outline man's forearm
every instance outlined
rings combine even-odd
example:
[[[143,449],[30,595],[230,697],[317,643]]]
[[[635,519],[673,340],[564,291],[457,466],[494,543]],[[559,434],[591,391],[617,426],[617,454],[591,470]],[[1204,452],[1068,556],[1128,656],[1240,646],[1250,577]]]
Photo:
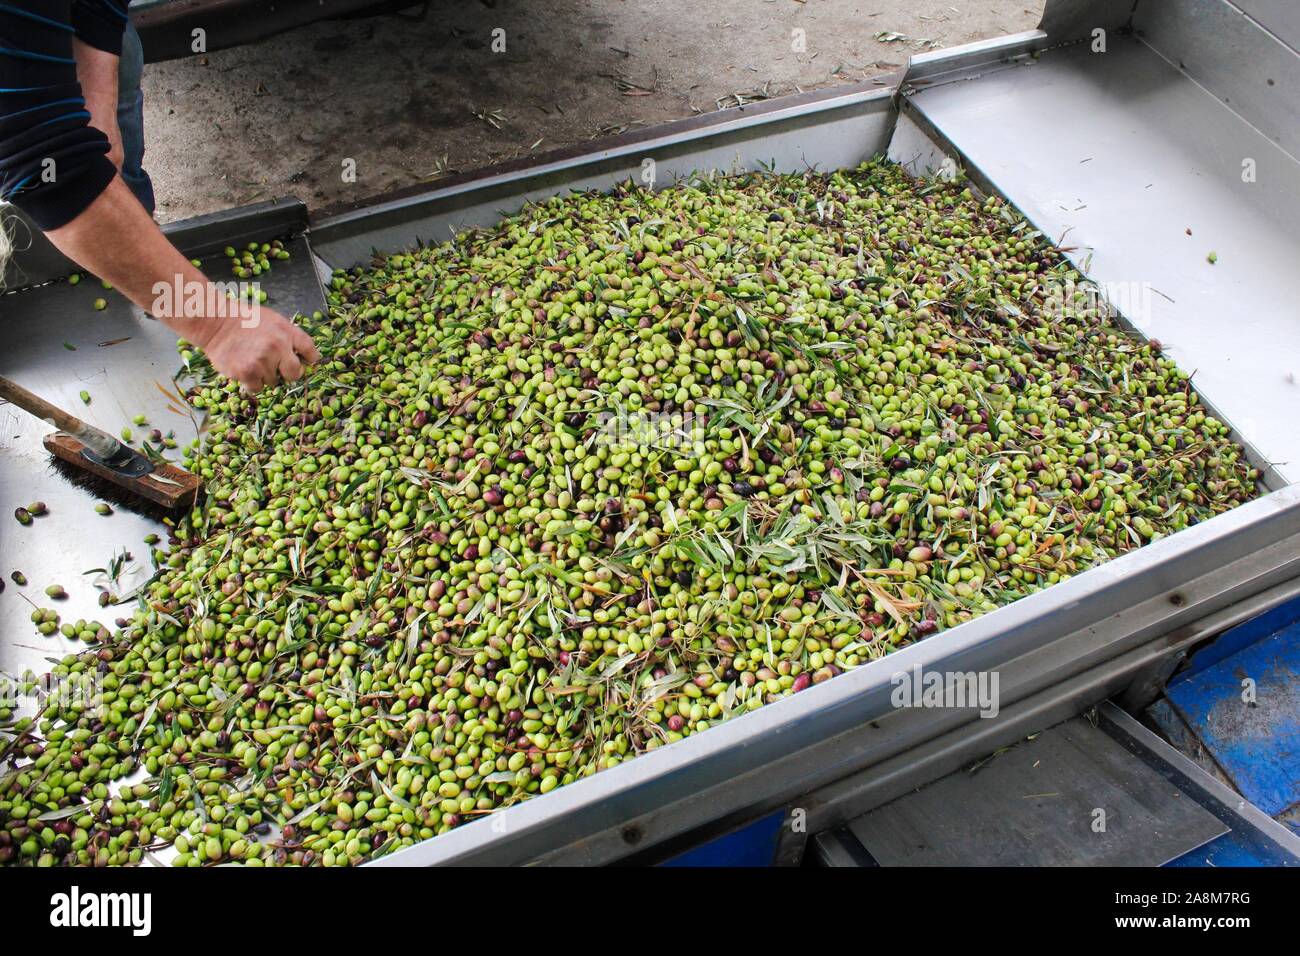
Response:
[[[76,38],[73,43],[73,53],[76,64],[76,72],[87,109],[91,113],[90,125],[105,133],[110,143],[109,159],[120,169],[122,164],[122,143],[117,121],[119,62],[119,56],[93,47]]]
[[[56,247],[75,262],[111,284],[129,299],[154,315],[159,282],[172,289],[179,275],[181,283],[207,283],[206,277],[174,247],[119,177],[106,188],[83,213],[71,222],[46,234]],[[156,316],[181,336],[201,346],[207,342],[217,318],[172,316],[165,311]]]
[[[214,298],[220,291],[170,243],[119,175],[73,221],[45,233],[62,253],[110,283],[181,336],[202,348],[216,369],[253,391],[280,380],[296,381],[303,373],[303,365],[319,361],[321,356],[309,335],[271,308],[259,308],[255,301],[246,306]],[[190,307],[191,291],[197,288],[205,293],[193,299],[201,314],[185,314]]]

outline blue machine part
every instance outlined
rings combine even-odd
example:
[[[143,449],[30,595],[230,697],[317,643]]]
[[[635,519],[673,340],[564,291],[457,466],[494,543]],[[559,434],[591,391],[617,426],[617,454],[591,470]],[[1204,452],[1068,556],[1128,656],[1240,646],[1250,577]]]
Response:
[[[733,831],[687,851],[660,864],[671,867],[765,867],[773,865],[779,837],[785,817],[785,811],[781,810],[753,822],[737,830]]]
[[[1299,861],[1247,830],[1234,830],[1164,865],[1173,868],[1224,867],[1296,866]]]
[[[1171,686],[1186,680],[1253,644],[1300,621],[1300,598],[1282,604],[1226,631],[1211,643],[1197,651],[1192,657],[1187,668],[1170,681]]]
[[[1268,815],[1277,817],[1300,802],[1300,601],[1293,601],[1225,633],[1216,643],[1193,658],[1192,666],[1169,682],[1166,696],[1243,796]]]

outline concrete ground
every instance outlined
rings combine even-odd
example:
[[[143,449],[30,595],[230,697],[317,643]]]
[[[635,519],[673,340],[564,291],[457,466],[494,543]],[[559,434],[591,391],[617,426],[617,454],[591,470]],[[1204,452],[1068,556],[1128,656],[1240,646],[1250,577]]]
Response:
[[[546,0],[434,0],[400,14],[315,24],[253,45],[147,66],[144,79],[148,167],[156,183],[160,219],[169,220],[293,193],[318,210],[528,154],[586,141],[594,137],[728,107],[735,102],[852,82],[903,67],[909,54],[1033,28],[1040,18],[1040,0]],[[355,162],[354,181],[344,173]]]

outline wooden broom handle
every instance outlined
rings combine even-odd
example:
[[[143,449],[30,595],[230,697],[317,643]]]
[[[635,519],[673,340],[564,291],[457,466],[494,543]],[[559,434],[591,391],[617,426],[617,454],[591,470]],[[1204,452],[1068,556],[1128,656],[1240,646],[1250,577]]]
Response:
[[[14,404],[40,419],[50,421],[59,429],[73,434],[86,430],[87,424],[7,378],[0,376],[0,397]]]

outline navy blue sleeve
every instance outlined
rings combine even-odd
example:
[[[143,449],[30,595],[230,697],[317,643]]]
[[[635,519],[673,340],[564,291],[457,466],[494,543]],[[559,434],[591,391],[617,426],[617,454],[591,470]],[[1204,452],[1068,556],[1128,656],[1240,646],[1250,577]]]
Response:
[[[107,155],[110,146],[104,133],[90,125],[73,58],[73,38],[109,52],[120,52],[127,0],[0,0],[0,196],[24,211],[41,230],[55,229],[73,220],[99,196],[117,174]]]
[[[72,0],[71,23],[77,37],[92,47],[120,56],[127,17],[128,0]]]

